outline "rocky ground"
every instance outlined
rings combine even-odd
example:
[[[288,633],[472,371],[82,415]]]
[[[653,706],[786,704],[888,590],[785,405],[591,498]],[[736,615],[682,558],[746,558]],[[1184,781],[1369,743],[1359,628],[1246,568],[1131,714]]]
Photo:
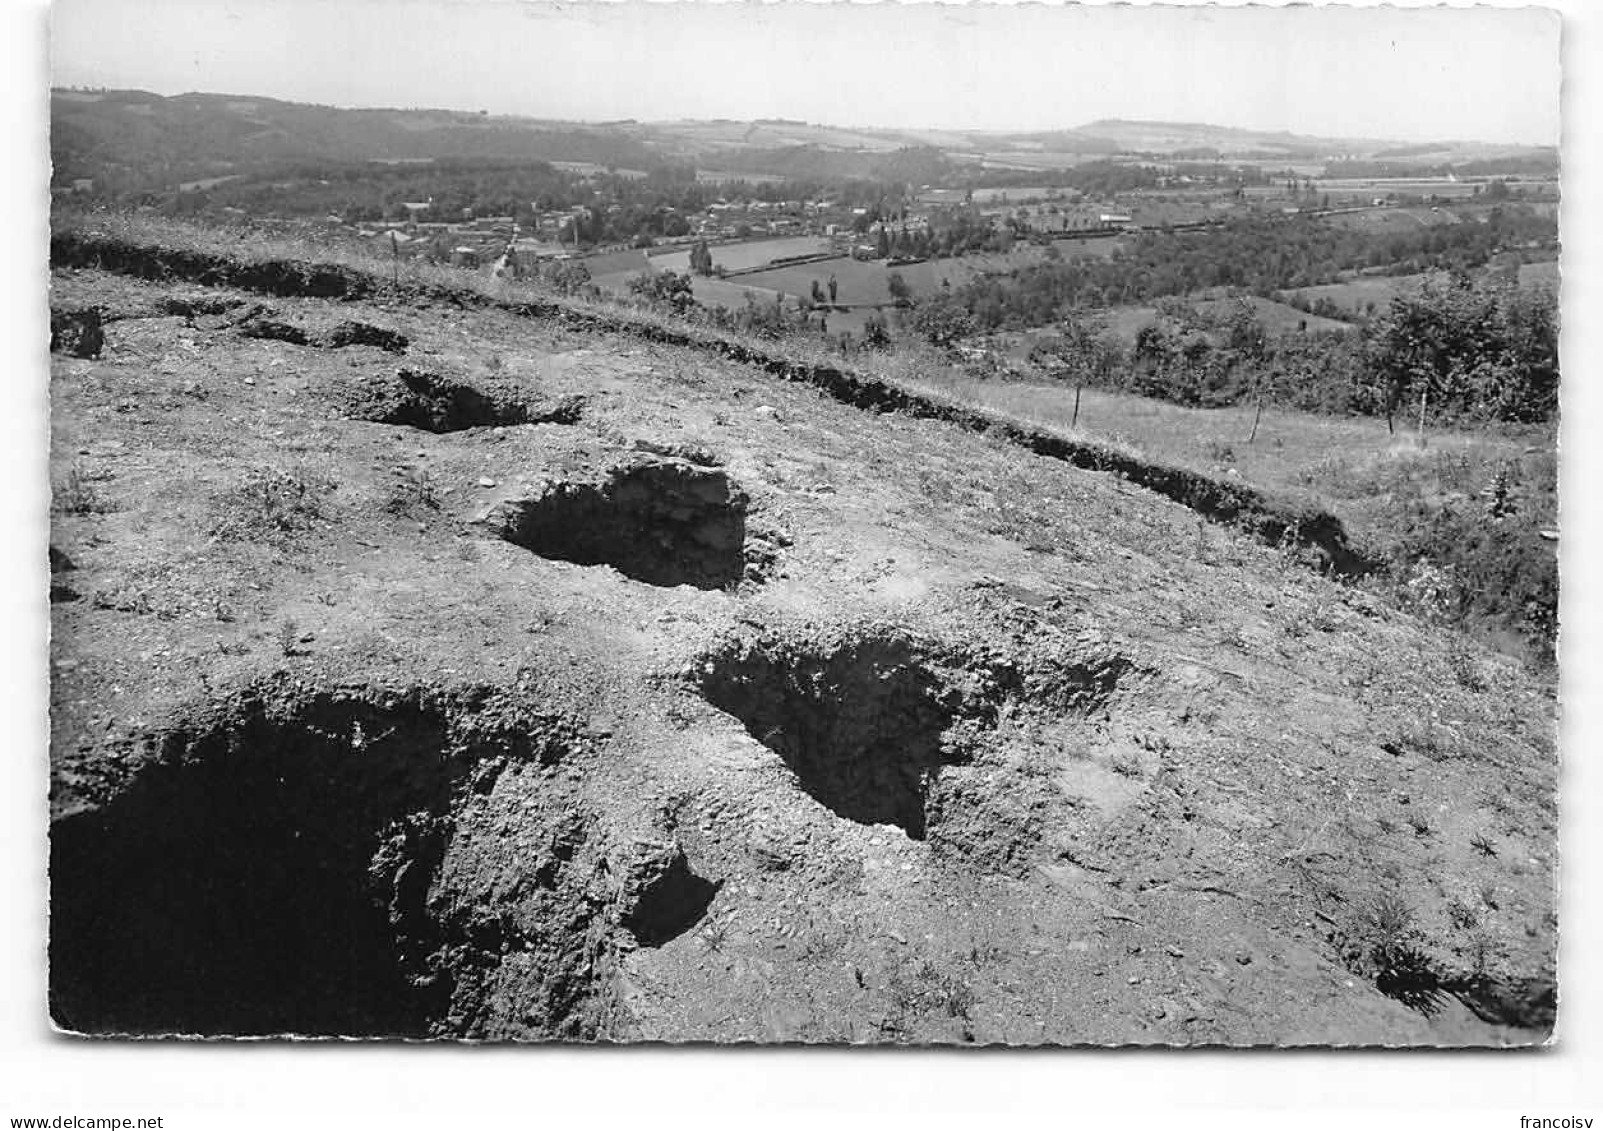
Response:
[[[1556,819],[1553,691],[1515,665],[1320,574],[1295,547],[1272,547],[1142,487],[946,423],[854,408],[753,365],[630,335],[442,301],[269,297],[243,290],[58,269],[53,368],[51,1007],[57,1025],[76,1032],[835,1042],[1517,1045],[1544,1041],[1554,1021]]]

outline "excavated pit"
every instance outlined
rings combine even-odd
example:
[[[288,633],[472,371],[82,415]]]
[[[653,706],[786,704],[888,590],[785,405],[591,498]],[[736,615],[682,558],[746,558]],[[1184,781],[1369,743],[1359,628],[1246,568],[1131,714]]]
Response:
[[[659,586],[689,585],[704,589],[720,589],[740,581],[746,574],[745,556],[747,496],[721,469],[700,466],[676,458],[643,458],[617,468],[601,483],[555,482],[533,497],[511,500],[497,507],[484,521],[500,537],[543,557],[587,566],[610,565],[632,579]]]
[[[555,758],[553,750],[532,750],[528,737],[451,722],[444,707],[417,694],[389,704],[338,692],[318,695],[290,707],[257,699],[196,729],[166,735],[162,755],[104,807],[58,818],[51,834],[50,1008],[57,1023],[76,1032],[136,1034],[426,1036],[451,1005],[454,971],[427,956],[442,951],[440,930],[427,901],[451,835],[451,807],[510,757]]]
[[[545,423],[571,425],[579,422],[585,405],[582,398],[573,396],[535,402],[510,393],[488,392],[440,374],[403,368],[394,377],[372,383],[360,390],[350,411],[354,418],[390,425],[410,427],[440,435],[479,427],[508,426]]]
[[[792,770],[803,790],[841,817],[864,825],[889,824],[902,828],[911,839],[923,840],[928,830],[927,804],[942,766],[967,761],[965,751],[947,740],[947,732],[958,719],[994,717],[994,708],[959,689],[919,643],[894,634],[868,634],[820,648],[777,641],[735,643],[702,662],[701,692],[710,703],[740,720],[752,737],[779,755]]]

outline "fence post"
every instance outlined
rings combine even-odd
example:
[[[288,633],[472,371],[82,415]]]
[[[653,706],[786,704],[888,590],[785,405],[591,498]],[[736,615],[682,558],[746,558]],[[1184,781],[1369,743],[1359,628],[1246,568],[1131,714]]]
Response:
[[[1261,394],[1257,401],[1257,406],[1254,420],[1248,440],[1249,444],[1253,443],[1259,428],[1263,410],[1263,398]]]
[[[1071,423],[1071,428],[1076,428],[1080,409],[1081,395],[1083,386],[1082,382],[1077,382],[1076,387],[1076,392]]]

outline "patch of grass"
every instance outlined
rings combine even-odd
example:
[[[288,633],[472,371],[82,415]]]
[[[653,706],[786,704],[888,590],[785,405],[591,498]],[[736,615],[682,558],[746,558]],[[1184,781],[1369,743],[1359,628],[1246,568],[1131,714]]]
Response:
[[[216,515],[209,534],[215,539],[225,541],[269,541],[293,536],[314,529],[325,517],[324,505],[327,494],[334,488],[331,483],[293,472],[263,467],[248,471],[239,484],[219,497],[216,503]]]
[[[1462,638],[1455,634],[1450,641],[1447,662],[1449,669],[1460,687],[1473,692],[1483,692],[1490,686],[1482,673],[1478,658]]]
[[[1472,907],[1460,900],[1454,899],[1448,902],[1446,906],[1448,918],[1453,927],[1459,930],[1468,931],[1475,929],[1479,924],[1479,913]]]
[[[942,970],[926,959],[909,975],[900,969],[893,977],[889,986],[891,1002],[899,1015],[904,1018],[939,1017],[967,1020],[977,999],[972,988],[956,976]]]
[[[1386,892],[1379,895],[1363,910],[1354,926],[1344,955],[1350,968],[1373,981],[1381,992],[1426,1015],[1437,1013],[1444,1001],[1440,975],[1432,962],[1420,949],[1423,939],[1416,925],[1413,910],[1397,892]]]
[[[438,513],[443,505],[427,471],[414,470],[392,482],[380,508],[387,514],[416,521],[423,520]]]
[[[283,656],[290,657],[296,655],[300,632],[299,627],[293,618],[285,617],[278,624],[275,630],[275,639]]]
[[[65,477],[53,490],[53,503],[56,510],[66,514],[83,515],[109,513],[117,508],[91,484],[90,478],[81,465],[75,463],[68,471]]]
[[[1109,765],[1112,771],[1121,776],[1133,778],[1139,778],[1142,774],[1142,765],[1139,757],[1124,751],[1117,751],[1111,756]]]

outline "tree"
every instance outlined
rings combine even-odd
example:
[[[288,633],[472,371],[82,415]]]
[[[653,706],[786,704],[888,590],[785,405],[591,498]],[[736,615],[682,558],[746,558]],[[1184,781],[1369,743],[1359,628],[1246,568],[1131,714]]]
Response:
[[[705,239],[697,241],[690,253],[690,267],[695,274],[703,276],[711,276],[714,270],[711,252]]]
[[[1371,372],[1387,416],[1423,397],[1437,412],[1503,421],[1536,422],[1551,419],[1558,407],[1557,301],[1549,291],[1524,292],[1513,286],[1479,286],[1465,275],[1444,284],[1431,281],[1416,294],[1399,295],[1369,329],[1367,353]]]
[[[835,276],[833,274],[829,277],[827,286],[829,302],[832,306],[836,304],[838,289],[838,284]]]
[[[694,305],[691,276],[687,273],[682,275],[672,271],[647,271],[630,280],[629,287],[632,292],[641,296],[654,304],[666,305],[677,313],[683,313]]]
[[[581,293],[591,284],[592,278],[588,269],[582,262],[574,260],[556,260],[546,265],[540,272],[541,278],[560,293],[570,295]]]
[[[888,348],[892,341],[886,319],[876,310],[865,322],[863,342],[865,348],[874,349]]]
[[[911,290],[900,272],[892,271],[887,278],[887,287],[891,298],[897,307],[904,307],[910,304],[911,296]]]
[[[942,294],[925,301],[915,308],[911,321],[913,329],[936,346],[945,347],[974,332],[976,328],[976,319],[962,304],[949,296]]]

